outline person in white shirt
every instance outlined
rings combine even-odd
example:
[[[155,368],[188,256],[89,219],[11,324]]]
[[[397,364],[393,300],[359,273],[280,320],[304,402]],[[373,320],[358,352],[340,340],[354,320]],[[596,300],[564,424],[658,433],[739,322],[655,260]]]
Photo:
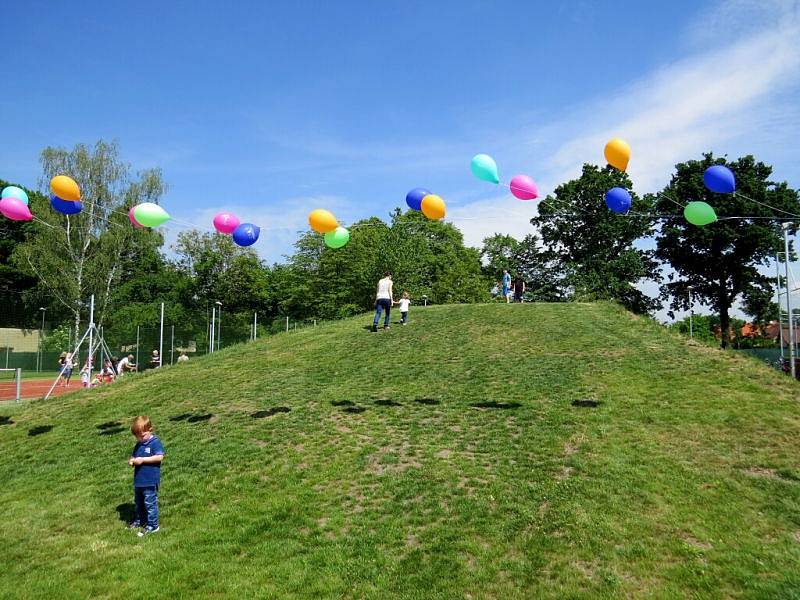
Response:
[[[388,330],[389,326],[391,306],[395,303],[393,297],[393,285],[391,272],[386,271],[382,279],[379,280],[376,295],[376,311],[371,332],[377,332],[377,328],[382,311],[385,311],[384,326],[384,330]]]
[[[398,302],[401,315],[401,324],[403,325],[407,324],[408,320],[408,314],[410,302],[408,291],[404,291],[402,295],[401,300]]]
[[[134,359],[134,355],[129,355],[122,358],[117,365],[117,376],[121,377],[121,376],[125,375],[127,371],[133,371],[137,368],[130,362]]]
[[[189,358],[185,351],[182,351],[177,360],[177,362],[181,363],[182,362],[186,362],[190,359]]]

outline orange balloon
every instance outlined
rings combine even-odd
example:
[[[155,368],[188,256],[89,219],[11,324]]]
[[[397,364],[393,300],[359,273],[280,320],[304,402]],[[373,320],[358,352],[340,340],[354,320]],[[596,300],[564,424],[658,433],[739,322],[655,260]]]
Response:
[[[437,220],[444,218],[446,213],[446,205],[442,198],[434,194],[430,194],[423,197],[421,204],[421,209],[424,215],[430,219]]]
[[[326,233],[334,231],[338,227],[338,223],[334,215],[330,212],[324,209],[315,209],[310,213],[308,218],[311,228],[318,233]]]
[[[630,145],[622,139],[616,138],[609,141],[605,146],[604,153],[607,163],[621,171],[625,171],[628,165],[631,153]]]
[[[53,177],[50,183],[51,190],[53,194],[63,200],[72,201],[80,201],[80,190],[78,184],[68,176],[62,175],[57,176]]]

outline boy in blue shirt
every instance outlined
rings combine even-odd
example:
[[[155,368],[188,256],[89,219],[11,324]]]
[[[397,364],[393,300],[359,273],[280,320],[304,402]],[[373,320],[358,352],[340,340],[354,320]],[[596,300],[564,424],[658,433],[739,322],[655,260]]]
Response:
[[[145,416],[138,416],[133,421],[131,430],[137,441],[128,462],[129,465],[134,467],[134,496],[136,513],[134,521],[130,524],[129,529],[137,529],[144,527],[137,535],[141,537],[159,531],[158,510],[158,490],[160,483],[160,467],[165,453],[160,439],[153,434],[151,420]]]

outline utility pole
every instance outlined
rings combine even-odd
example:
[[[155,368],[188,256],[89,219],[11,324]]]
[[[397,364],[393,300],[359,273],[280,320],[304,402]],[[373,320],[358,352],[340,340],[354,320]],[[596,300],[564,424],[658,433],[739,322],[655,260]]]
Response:
[[[789,347],[790,372],[792,379],[796,379],[795,352],[795,338],[794,323],[792,311],[790,287],[789,274],[789,259],[790,261],[788,232],[795,226],[791,223],[784,223],[783,226],[785,253],[785,271],[786,293],[789,333],[788,339]]]

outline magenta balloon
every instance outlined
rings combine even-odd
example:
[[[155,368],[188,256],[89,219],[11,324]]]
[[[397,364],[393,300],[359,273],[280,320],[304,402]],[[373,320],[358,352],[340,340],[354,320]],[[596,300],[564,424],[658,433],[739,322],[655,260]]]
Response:
[[[515,197],[522,200],[530,200],[538,198],[538,189],[533,179],[526,175],[517,175],[511,179],[510,186],[510,190]]]
[[[216,215],[213,220],[213,225],[218,232],[229,235],[240,225],[240,220],[234,214],[223,212]]]
[[[27,205],[22,201],[15,197],[9,196],[0,199],[0,213],[12,220],[19,221],[29,221],[33,219],[33,217]]]
[[[134,213],[136,206],[130,208],[128,213],[129,219],[132,224],[135,228],[143,228],[143,226],[135,220]]]

